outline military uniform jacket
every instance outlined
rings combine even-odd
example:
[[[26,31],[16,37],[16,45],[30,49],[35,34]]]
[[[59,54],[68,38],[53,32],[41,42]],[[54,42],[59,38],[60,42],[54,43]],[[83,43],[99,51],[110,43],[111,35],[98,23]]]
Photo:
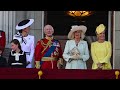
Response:
[[[5,32],[0,30],[0,47],[1,45],[4,49],[6,44],[6,39]]]
[[[44,69],[52,69],[50,68],[54,69],[53,68],[57,68],[56,62],[61,59],[63,59],[62,56],[62,51],[61,46],[59,41],[55,39],[49,40],[45,38],[43,39],[42,39],[38,41],[36,46],[35,49],[35,61],[40,61],[41,68]],[[52,58],[56,58],[56,60],[52,61],[54,60],[51,61],[50,59]],[[53,67],[52,66],[53,63]],[[52,62],[52,65],[51,63]]]

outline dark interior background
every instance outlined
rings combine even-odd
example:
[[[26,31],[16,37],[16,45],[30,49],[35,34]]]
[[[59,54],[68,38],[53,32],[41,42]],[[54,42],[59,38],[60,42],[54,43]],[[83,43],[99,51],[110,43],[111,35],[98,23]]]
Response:
[[[95,30],[98,25],[102,23],[106,26],[106,40],[108,36],[107,36],[108,16],[108,11],[94,11],[94,13],[90,16],[81,18],[77,18],[67,15],[66,11],[47,11],[46,15],[47,17],[47,19],[45,23],[48,24],[49,24],[53,25],[54,29],[55,29],[55,31],[54,35],[67,35],[70,30],[71,26],[74,25],[82,25],[80,24],[86,25],[88,29],[86,33],[86,36],[95,36]]]

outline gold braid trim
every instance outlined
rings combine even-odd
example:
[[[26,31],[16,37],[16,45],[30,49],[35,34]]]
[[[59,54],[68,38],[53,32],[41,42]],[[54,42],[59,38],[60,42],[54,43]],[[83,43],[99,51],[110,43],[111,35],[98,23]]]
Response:
[[[46,48],[43,49],[43,51],[41,53],[43,53],[47,48],[51,46],[52,42],[50,39],[47,44],[46,44],[41,40],[41,45]],[[44,46],[43,45],[44,45]],[[46,46],[46,47],[45,47]]]
[[[45,47],[47,44],[44,43],[43,40],[40,40],[42,46]]]

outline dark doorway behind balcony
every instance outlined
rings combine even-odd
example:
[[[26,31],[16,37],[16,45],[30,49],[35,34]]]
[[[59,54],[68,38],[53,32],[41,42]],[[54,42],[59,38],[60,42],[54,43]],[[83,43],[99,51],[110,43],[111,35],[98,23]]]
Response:
[[[98,25],[102,23],[105,24],[106,28],[107,31],[108,21],[108,11],[96,11],[90,16],[83,18],[85,17],[81,18],[77,18],[67,15],[65,11],[47,11],[46,16],[47,21],[46,19],[45,22],[46,20],[45,24],[47,23],[53,25],[54,29],[55,29],[55,33],[53,34],[58,35],[67,35],[70,30],[71,26],[74,25],[82,25],[80,24],[86,25],[88,29],[86,33],[87,36],[95,36],[95,30]],[[107,34],[106,32],[106,37],[108,37]]]

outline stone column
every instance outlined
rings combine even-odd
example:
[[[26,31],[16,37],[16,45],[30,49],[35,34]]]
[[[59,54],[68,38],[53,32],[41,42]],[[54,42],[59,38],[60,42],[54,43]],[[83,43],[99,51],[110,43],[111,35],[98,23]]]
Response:
[[[43,33],[44,19],[44,11],[27,11],[27,18],[33,18],[35,20],[31,27],[31,29],[30,33],[35,36],[35,46],[37,42],[37,41],[42,38],[43,38]]]
[[[114,49],[115,53],[114,56],[115,54],[114,65],[114,69],[120,69],[120,11],[115,11],[115,22],[114,20],[115,24],[115,51]]]

